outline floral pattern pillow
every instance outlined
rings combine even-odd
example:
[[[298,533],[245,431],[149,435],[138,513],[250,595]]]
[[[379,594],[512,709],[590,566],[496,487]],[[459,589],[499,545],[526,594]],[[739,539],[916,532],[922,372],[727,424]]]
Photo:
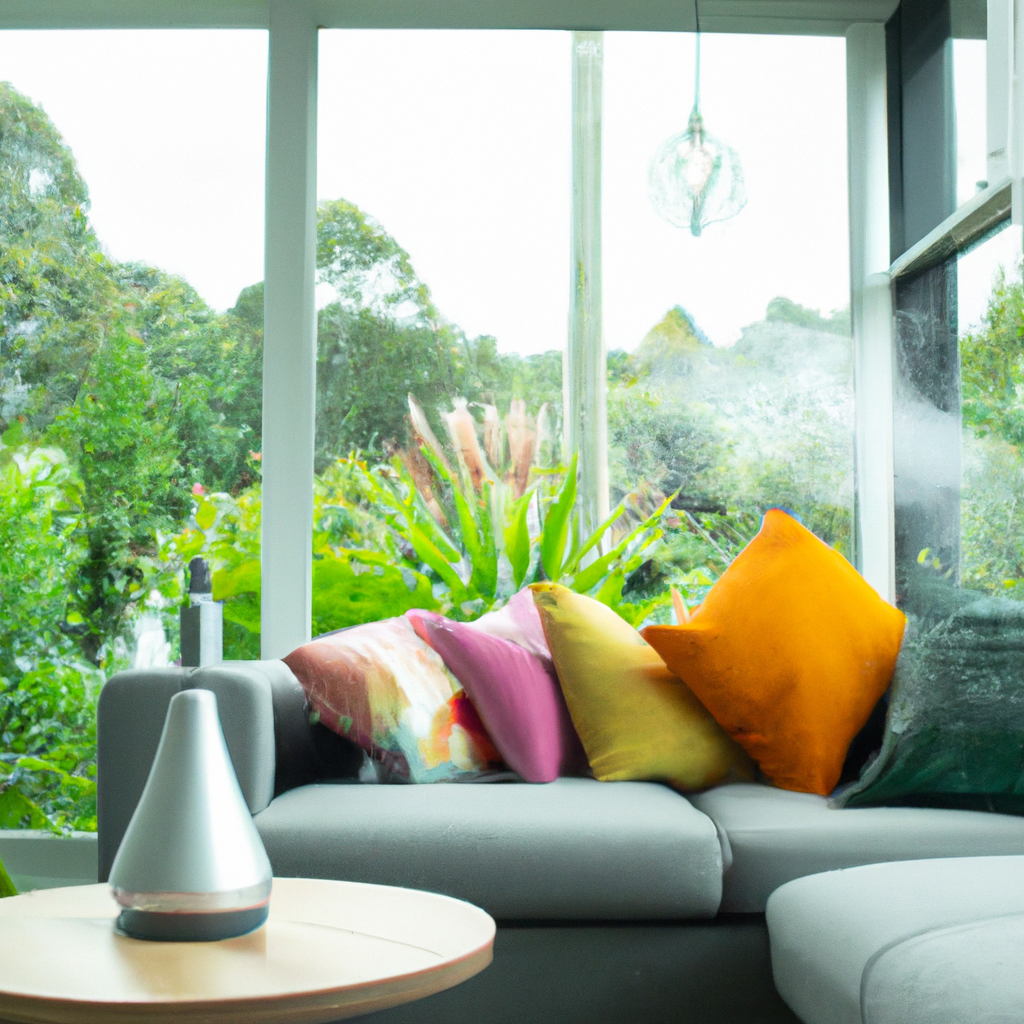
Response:
[[[439,656],[417,635],[407,618],[399,617],[366,624],[322,637],[294,650],[284,660],[302,685],[312,710],[327,727],[358,744],[373,759],[383,765],[394,780],[417,783],[472,780],[504,767],[471,701]]]

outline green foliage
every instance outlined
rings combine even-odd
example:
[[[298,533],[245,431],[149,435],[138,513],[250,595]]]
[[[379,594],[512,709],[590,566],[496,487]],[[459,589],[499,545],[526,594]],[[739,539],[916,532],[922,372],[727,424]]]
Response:
[[[1024,443],[1024,289],[1018,264],[1009,275],[1001,271],[995,285],[981,329],[961,337],[962,414],[964,426],[960,577],[962,587],[1024,599],[1024,508],[1020,499],[1024,491],[1024,459],[1021,448]],[[948,573],[950,566],[940,566],[935,571]]]
[[[73,401],[98,342],[102,326],[116,302],[116,292],[109,278],[109,263],[101,252],[87,218],[88,194],[72,155],[45,113],[6,83],[0,81],[0,432],[21,414],[33,428],[48,424],[57,410]]]
[[[17,666],[46,651],[65,649],[70,642],[58,626],[65,621],[68,586],[83,556],[74,536],[81,504],[81,484],[62,451],[17,444],[20,425],[9,429],[0,442],[0,594],[0,678],[12,679],[20,670]]]
[[[18,892],[4,866],[2,860],[0,860],[0,898],[8,897],[18,895]]]
[[[242,291],[235,308],[222,315],[212,311],[186,282],[140,264],[117,266],[114,277],[125,298],[126,322],[141,340],[170,426],[176,438],[182,478],[214,490],[236,490],[253,482],[248,453],[261,447],[262,385],[262,284]]]
[[[990,299],[984,326],[979,332],[967,335],[960,340],[963,423],[972,427],[976,436],[996,435],[1015,447],[1024,444],[1024,284],[1020,279],[1008,280],[1001,271]]]
[[[169,531],[187,509],[178,484],[178,445],[141,340],[116,324],[97,353],[75,404],[60,414],[48,433],[74,460],[83,483],[82,510],[76,521],[76,534],[87,551],[77,572],[71,601],[82,620],[80,643],[88,660],[99,665],[102,644],[123,632],[129,609],[160,583],[161,569],[157,562],[156,531]]]
[[[75,537],[80,511],[81,485],[62,451],[15,444],[21,429],[11,427],[0,444],[0,592],[4,597],[0,610],[0,827],[95,828],[95,704],[101,676],[83,660],[68,632],[76,618],[67,612],[67,596],[72,577],[83,556]]]

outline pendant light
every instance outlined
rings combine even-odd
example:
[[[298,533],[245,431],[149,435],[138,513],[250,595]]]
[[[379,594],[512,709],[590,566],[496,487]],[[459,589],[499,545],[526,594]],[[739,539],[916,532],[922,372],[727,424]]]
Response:
[[[741,166],[737,152],[705,131],[700,110],[700,53],[701,37],[698,0],[695,0],[695,78],[694,103],[686,130],[666,140],[655,153],[649,168],[649,195],[656,212],[665,220],[677,227],[688,227],[694,236],[700,236],[705,226],[736,216],[746,204],[746,194]]]

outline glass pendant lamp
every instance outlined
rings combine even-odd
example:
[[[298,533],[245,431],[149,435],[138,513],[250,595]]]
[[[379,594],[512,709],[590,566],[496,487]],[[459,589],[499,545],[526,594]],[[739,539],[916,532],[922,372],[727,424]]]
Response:
[[[737,152],[706,131],[700,109],[700,53],[701,37],[698,6],[695,0],[696,29],[695,44],[696,53],[694,103],[686,130],[667,139],[654,154],[649,167],[649,195],[656,212],[664,219],[675,226],[689,229],[694,236],[700,236],[705,226],[728,219],[739,213],[746,203],[746,193],[741,165]]]

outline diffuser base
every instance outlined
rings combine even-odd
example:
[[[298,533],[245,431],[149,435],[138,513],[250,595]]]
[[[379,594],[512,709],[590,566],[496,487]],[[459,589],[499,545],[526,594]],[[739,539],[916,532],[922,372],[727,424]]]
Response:
[[[117,929],[124,934],[133,938],[156,941],[193,942],[221,940],[241,936],[257,929],[266,921],[269,911],[269,902],[260,906],[233,911],[194,913],[166,913],[128,909],[122,910],[117,920]]]

